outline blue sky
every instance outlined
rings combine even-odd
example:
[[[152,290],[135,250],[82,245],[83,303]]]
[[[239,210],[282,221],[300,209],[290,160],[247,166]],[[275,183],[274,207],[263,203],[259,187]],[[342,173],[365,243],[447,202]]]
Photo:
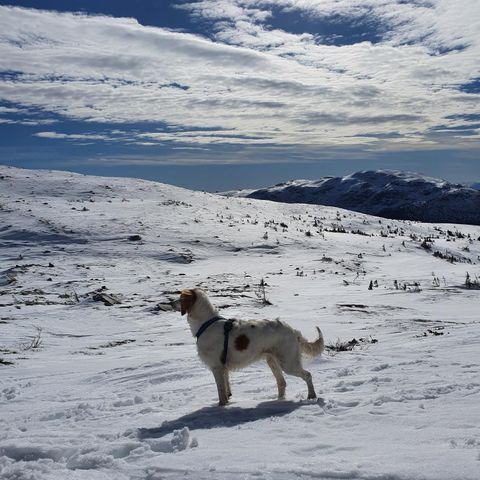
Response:
[[[0,163],[23,167],[60,169],[92,174],[141,177],[204,190],[260,187],[293,178],[317,178],[324,175],[341,175],[360,170],[382,168],[411,170],[456,181],[480,181],[480,5],[477,0],[331,0],[145,0],[140,2],[105,0],[87,1],[65,0],[0,2]]]

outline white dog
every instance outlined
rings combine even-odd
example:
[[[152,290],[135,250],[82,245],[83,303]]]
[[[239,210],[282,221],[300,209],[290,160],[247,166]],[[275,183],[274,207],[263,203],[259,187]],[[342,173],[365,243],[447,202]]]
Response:
[[[180,299],[173,302],[174,309],[188,314],[187,318],[193,335],[197,337],[197,348],[200,359],[212,370],[218,390],[219,405],[226,405],[231,394],[229,378],[229,371],[241,368],[261,359],[265,359],[272,371],[277,383],[279,400],[285,397],[286,383],[282,372],[302,378],[308,385],[308,399],[316,398],[311,373],[303,369],[301,357],[302,352],[315,357],[324,351],[324,342],[322,333],[318,327],[319,338],[313,342],[308,342],[299,331],[278,320],[273,321],[265,320],[257,321],[227,320],[219,316],[217,310],[211,303],[206,294],[201,288],[186,289],[181,292]]]

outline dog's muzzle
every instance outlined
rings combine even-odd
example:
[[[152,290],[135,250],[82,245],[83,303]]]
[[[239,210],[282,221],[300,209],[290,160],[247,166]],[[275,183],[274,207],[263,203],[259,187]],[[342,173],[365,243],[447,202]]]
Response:
[[[180,299],[178,299],[170,302],[170,304],[173,309],[174,310],[180,312],[181,310],[181,303]]]

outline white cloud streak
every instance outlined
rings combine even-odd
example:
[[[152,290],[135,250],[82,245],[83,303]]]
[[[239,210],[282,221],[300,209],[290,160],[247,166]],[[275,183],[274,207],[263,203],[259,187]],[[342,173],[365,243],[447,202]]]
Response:
[[[42,132],[38,132],[33,135],[40,138],[55,139],[62,139],[83,140],[107,140],[111,139],[106,135],[90,134],[70,134],[60,133],[49,131]]]
[[[396,150],[400,144],[408,148],[444,148],[451,143],[453,135],[431,134],[438,125],[453,127],[469,123],[461,116],[479,114],[479,95],[462,93],[457,87],[480,76],[480,9],[477,0],[463,0],[462,5],[446,0],[416,1],[374,0],[201,0],[183,5],[192,15],[212,21],[216,32],[214,40],[160,28],[145,27],[130,19],[62,13],[0,6],[0,55],[3,74],[0,78],[0,97],[14,105],[39,108],[72,119],[109,124],[138,122],[161,123],[178,127],[160,131],[147,127],[130,136],[80,133],[38,132],[37,137],[74,140],[116,140],[148,145],[167,143],[187,147],[221,144],[244,145],[309,145],[321,147],[354,146],[361,148]],[[292,33],[270,26],[274,8],[326,22],[333,15],[356,21],[367,16],[383,27],[383,38],[374,44],[367,41],[342,45],[322,43],[322,38],[309,33]],[[478,131],[465,138],[459,133],[455,142],[468,148],[479,140]]]

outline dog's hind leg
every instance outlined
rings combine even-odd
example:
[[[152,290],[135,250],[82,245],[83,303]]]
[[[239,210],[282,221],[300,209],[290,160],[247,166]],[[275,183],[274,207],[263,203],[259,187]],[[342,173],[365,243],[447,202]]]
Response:
[[[280,363],[282,368],[285,373],[291,375],[299,377],[303,379],[307,383],[308,391],[308,399],[313,399],[317,397],[313,384],[312,379],[311,373],[303,369],[300,355],[300,352],[295,352],[295,353],[286,358],[280,359]]]
[[[308,390],[308,399],[312,399],[317,398],[317,396],[313,385],[311,373],[307,371],[300,367],[299,369],[289,370],[284,369],[285,373],[302,378],[307,384]]]
[[[222,406],[228,404],[228,397],[226,381],[226,367],[215,367],[211,369],[214,376],[217,387],[219,400],[219,405]]]
[[[272,355],[267,355],[266,358],[267,363],[271,369],[277,383],[278,393],[278,399],[285,399],[286,382],[284,377],[279,363],[277,359]]]
[[[317,398],[317,396],[313,385],[311,373],[303,369],[299,372],[299,376],[307,383],[308,389],[308,399],[313,399]]]

